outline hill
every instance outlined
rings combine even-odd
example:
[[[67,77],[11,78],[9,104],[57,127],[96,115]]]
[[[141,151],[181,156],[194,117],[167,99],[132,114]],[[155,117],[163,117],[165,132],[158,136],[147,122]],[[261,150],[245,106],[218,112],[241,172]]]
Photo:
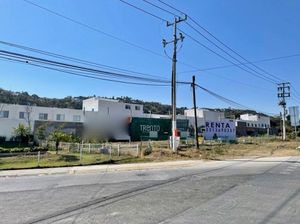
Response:
[[[0,103],[14,104],[27,105],[41,106],[50,107],[67,108],[74,109],[82,109],[82,101],[93,96],[81,96],[75,97],[69,96],[60,99],[56,98],[52,98],[40,97],[38,95],[34,94],[31,95],[26,92],[17,92],[6,90],[0,88]],[[144,104],[144,113],[163,114],[170,114],[171,110],[172,110],[170,105],[162,104],[158,102],[148,102],[136,99],[131,98],[126,96],[116,97],[111,98],[127,103],[131,103]],[[219,111],[224,111],[226,116],[230,118],[238,118],[240,115],[245,113],[260,114],[255,111],[251,110],[242,110],[229,108],[223,109],[218,108],[212,110]],[[177,108],[177,113],[183,114],[186,107]]]

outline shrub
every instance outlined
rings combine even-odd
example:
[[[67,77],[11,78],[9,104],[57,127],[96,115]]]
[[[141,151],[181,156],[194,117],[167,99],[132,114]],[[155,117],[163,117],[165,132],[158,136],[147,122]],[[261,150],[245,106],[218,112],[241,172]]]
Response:
[[[152,147],[150,143],[148,143],[148,145],[144,151],[144,156],[150,155],[152,152]]]
[[[6,141],[6,137],[4,136],[0,136],[0,143],[5,142]]]
[[[238,144],[238,141],[236,140],[229,140],[229,143],[232,144]]]

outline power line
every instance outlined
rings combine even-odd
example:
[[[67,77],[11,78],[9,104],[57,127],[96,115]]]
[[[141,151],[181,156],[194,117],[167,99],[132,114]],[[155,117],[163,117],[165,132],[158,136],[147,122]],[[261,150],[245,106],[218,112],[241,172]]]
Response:
[[[87,24],[80,21],[64,15],[55,11],[40,5],[31,1],[27,0],[22,0],[25,2],[31,5],[46,11],[51,14],[62,18],[69,21],[70,22],[74,23],[90,30],[101,34],[116,40],[124,43],[135,48],[139,49],[157,56],[170,60],[170,58],[163,54],[161,54],[150,49],[134,43],[130,41],[123,39],[111,34]],[[194,69],[197,69],[197,67],[187,63],[185,62],[179,61],[177,62],[185,66],[190,67]],[[152,16],[156,17],[158,18],[156,19],[167,21],[162,18],[159,18],[158,16],[154,16],[154,13]],[[146,13],[150,15],[152,14],[150,13]],[[125,0],[123,2],[126,4]],[[138,9],[141,10],[143,9]]]
[[[197,84],[194,84],[198,87],[209,94],[222,101],[228,104],[236,107],[242,109],[250,110],[257,111],[253,109],[243,105],[233,100],[227,98],[212,91],[207,89],[207,88],[204,87]],[[261,112],[259,111],[257,112],[262,113],[269,115],[272,115],[272,113]]]
[[[133,79],[151,82],[157,82],[170,83],[170,81],[156,79],[143,77],[130,75],[114,72],[106,71],[92,68],[84,67],[76,65],[45,59],[31,56],[12,52],[1,50],[0,49],[0,54],[6,56],[11,56],[16,58],[23,59],[36,62],[39,63],[44,63],[48,64],[65,68],[74,69],[87,72],[96,73],[104,75],[112,76],[129,79]]]
[[[41,65],[26,61],[20,60],[21,59],[9,58],[4,56],[0,56],[0,59],[8,61],[17,62],[42,68],[50,70],[52,70],[69,74],[82,77],[100,80],[105,81],[114,82],[118,83],[135,85],[150,86],[162,86],[167,87],[170,85],[164,84],[157,84],[147,83],[133,82],[117,80],[105,78],[102,78],[98,76],[92,75],[87,75],[87,73],[83,72],[75,71],[71,71],[66,69],[62,69],[54,68],[49,66]]]
[[[14,58],[13,55],[3,54],[0,50],[0,59],[8,60],[11,61],[25,64],[30,65],[41,68],[52,70],[69,74],[82,77],[88,78],[105,81],[114,82],[125,84],[135,85],[148,86],[156,86],[167,87],[171,85],[165,84],[144,83],[136,82],[131,82],[125,81],[106,78],[100,77],[99,76],[92,73],[90,73],[82,71],[73,70],[69,70],[66,68],[58,66],[58,68],[54,67],[52,67],[49,65],[36,64],[36,63],[31,57],[25,58],[20,57],[18,53],[16,56],[18,57]],[[250,108],[234,101],[224,97],[209,90],[201,86],[197,85],[198,87],[222,101],[235,106],[239,108],[241,108],[254,110]],[[188,82],[176,82],[179,84],[186,84],[190,85],[192,83]]]
[[[161,7],[147,0],[141,0],[143,1],[150,5],[163,11],[173,16],[174,16],[174,12],[173,14],[172,12]],[[176,15],[176,16],[180,17],[177,15]]]
[[[29,47],[26,46],[0,40],[0,44],[2,44],[20,49],[25,50],[32,52],[37,53],[48,56],[78,63],[85,65],[93,66],[98,68],[102,68],[110,69],[114,71],[119,71],[131,74],[136,74],[150,77],[159,78],[163,78],[163,77],[135,71],[130,70],[116,67],[102,64],[76,58],[63,55],[51,52],[38,49]]]
[[[275,84],[278,83],[274,80],[272,80],[258,74],[252,72],[240,66],[239,64],[235,63],[228,59],[223,56],[217,52],[211,49],[190,35],[183,31],[184,30],[179,29],[182,33],[188,37],[196,43],[203,47],[209,51],[215,54],[224,60],[230,63],[244,71],[268,82],[273,82],[271,83]]]
[[[206,71],[211,70],[222,69],[232,67],[234,67],[234,65],[230,64],[226,65],[218,66],[204,68],[200,69],[190,70],[179,72],[177,72],[182,74],[186,73],[192,73],[200,71]],[[299,54],[294,54],[288,55],[277,57],[268,58],[254,61],[251,61],[252,64],[257,63],[273,61],[278,60],[289,58],[295,57],[299,57],[300,56],[300,52]],[[248,63],[242,63],[238,65],[246,64],[250,64]]]
[[[260,75],[264,80],[268,79],[275,84],[279,81],[281,82],[285,82],[286,81],[260,67],[256,65],[255,64],[244,57],[232,48],[223,42],[204,27],[199,24],[196,20],[189,16],[190,20],[204,31],[215,40],[223,46],[228,49],[235,54],[245,61],[247,62],[245,63],[241,63],[238,59],[234,57],[225,50],[218,45],[216,44],[207,37],[201,32],[193,26],[190,23],[186,22],[187,25],[199,34],[216,47],[220,50],[222,51],[232,58],[238,61],[242,65],[255,72],[255,73]],[[182,14],[187,14],[182,11],[169,4],[168,4],[161,0],[157,0],[161,3],[177,12],[178,12]],[[176,14],[154,4],[150,4],[153,6],[176,16]],[[259,70],[263,72],[264,74],[260,73],[253,69],[247,66],[245,66],[249,64]],[[300,100],[300,95],[296,90],[295,92],[295,97],[299,98]],[[300,54],[293,55],[291,56],[299,56]],[[279,57],[279,59],[281,58],[283,57]],[[235,64],[232,65],[235,66]]]
[[[131,46],[150,53],[157,56],[165,58],[167,58],[165,55],[158,53],[152,50],[136,44],[134,43],[118,37],[114,35],[108,33],[104,31],[87,24],[80,21],[64,15],[55,11],[40,5],[31,1],[27,0],[22,0],[25,2],[39,8],[52,14],[62,18],[69,21],[86,28],[116,40],[124,43]]]
[[[231,61],[217,52],[213,50],[196,39],[182,30],[183,29],[177,29],[184,34],[192,40],[201,46],[218,56],[224,60],[230,63],[246,72],[264,80],[268,82],[272,82],[274,84],[278,83],[274,80],[265,76],[262,74],[255,74],[257,73],[256,71],[251,68],[248,67],[248,69],[250,69],[254,71],[255,73],[252,72],[242,67],[238,64]],[[138,10],[155,18],[163,21],[167,21],[166,20],[160,17],[141,8],[127,2],[123,0],[119,0],[122,2]]]
[[[132,4],[126,1],[122,0],[120,0],[122,3],[127,4],[127,5],[143,12],[155,18],[164,22],[168,21],[164,19],[163,18],[156,15],[147,11]]]
[[[263,72],[271,77],[272,77],[275,79],[283,81],[282,79],[270,73],[256,65],[248,60],[232,48],[223,42],[218,38],[210,32],[204,27],[199,24],[196,20],[191,17],[188,18],[193,22],[199,27],[212,37],[219,43],[228,49],[232,52],[237,55],[249,64]],[[181,10],[179,10],[171,5],[163,2],[162,0],[158,0],[158,1],[167,6],[178,12],[183,13]],[[187,22],[186,22],[188,26],[190,26],[192,29],[197,30],[196,28],[193,28],[193,26]],[[202,35],[204,38],[208,40],[209,39],[199,31],[197,32]],[[213,41],[208,41],[212,43],[216,46],[218,46],[217,45],[213,43]]]
[[[272,82],[275,83],[277,82],[276,79],[270,78],[263,74],[258,72],[252,68],[243,63],[237,58],[233,56],[221,47],[216,44],[203,34],[197,29],[188,22],[186,20],[185,22],[188,26],[189,27],[199,34],[204,38],[210,43],[227,55],[239,63],[239,64],[244,66],[257,74],[259,74],[254,76],[258,77],[259,76],[265,80],[268,79]],[[211,52],[215,54],[223,59],[240,68],[241,68],[239,65],[231,61],[230,61],[218,53],[209,48],[205,45],[197,41],[197,43]],[[145,2],[153,6],[169,13],[175,16],[177,16],[177,15],[156,5],[153,3],[148,2],[147,0],[142,0]],[[251,64],[251,62],[247,61],[247,63]],[[195,40],[195,38],[193,38],[191,39]],[[231,48],[229,49],[232,51],[233,51]],[[211,35],[213,34],[208,33]],[[229,48],[228,46],[225,47]],[[241,55],[238,56],[242,57]],[[242,59],[246,60],[245,58]],[[271,76],[273,75],[268,74]],[[238,54],[235,52],[234,52],[234,53]],[[251,73],[250,73],[250,74],[254,75]],[[190,37],[191,38],[191,34]]]

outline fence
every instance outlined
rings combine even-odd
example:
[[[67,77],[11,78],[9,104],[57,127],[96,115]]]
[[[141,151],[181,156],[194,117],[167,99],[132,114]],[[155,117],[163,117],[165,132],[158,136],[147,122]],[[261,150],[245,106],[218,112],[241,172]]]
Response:
[[[119,156],[124,155],[139,156],[140,148],[139,144],[121,143],[101,143],[97,144],[87,143],[78,143],[60,142],[59,147],[59,149],[71,152],[88,153],[98,153],[110,155]],[[55,142],[51,141],[47,141],[49,142],[44,142],[43,141],[42,146],[47,146],[47,145],[53,148],[55,148]]]

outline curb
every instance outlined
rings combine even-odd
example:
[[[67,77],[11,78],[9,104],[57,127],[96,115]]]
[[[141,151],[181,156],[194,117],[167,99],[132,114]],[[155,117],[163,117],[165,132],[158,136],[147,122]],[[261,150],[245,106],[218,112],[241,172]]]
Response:
[[[121,172],[125,171],[146,170],[155,170],[164,168],[167,169],[181,168],[192,167],[204,162],[201,160],[183,160],[181,161],[174,161],[142,163],[127,164],[107,165],[97,165],[85,166],[63,167],[55,168],[33,169],[28,169],[12,170],[0,171],[0,178],[14,177],[31,176],[56,175],[67,174],[81,174],[103,172]]]

